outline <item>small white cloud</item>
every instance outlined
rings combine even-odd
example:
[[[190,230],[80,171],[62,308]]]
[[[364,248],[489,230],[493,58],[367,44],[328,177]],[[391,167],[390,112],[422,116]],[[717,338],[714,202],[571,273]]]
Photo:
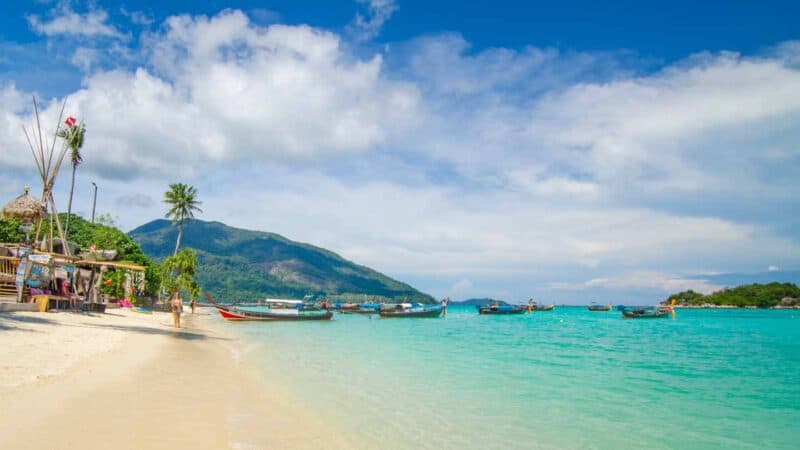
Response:
[[[128,37],[108,22],[109,15],[104,9],[92,9],[84,14],[77,13],[66,3],[50,11],[52,16],[49,21],[37,15],[30,15],[26,16],[31,29],[36,33],[47,36],[66,35],[93,37],[105,37],[121,39]]]
[[[139,193],[135,193],[133,194],[121,195],[116,198],[116,203],[118,207],[129,208],[127,207],[142,208],[149,208],[158,204],[150,195]]]
[[[473,287],[473,283],[468,279],[462,279],[453,284],[451,288],[453,291],[458,292],[467,290]]]
[[[776,272],[781,270],[779,266],[775,265],[771,265],[766,269],[770,272]]]
[[[154,21],[153,17],[144,13],[140,11],[133,11],[130,16],[131,22],[137,25],[146,26],[152,24]]]
[[[380,32],[385,22],[389,20],[394,13],[399,8],[394,0],[356,0],[360,3],[368,5],[368,11],[366,15],[362,15],[361,13],[357,13],[352,23],[348,26],[348,30],[357,42],[366,42],[376,37]]]
[[[81,69],[85,72],[88,72],[94,64],[98,61],[101,56],[101,52],[96,49],[82,47],[78,47],[74,52],[70,62]]]

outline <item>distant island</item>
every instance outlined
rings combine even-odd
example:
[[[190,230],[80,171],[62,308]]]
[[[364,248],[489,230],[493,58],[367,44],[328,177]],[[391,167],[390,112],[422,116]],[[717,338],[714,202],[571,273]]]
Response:
[[[197,278],[203,289],[222,301],[258,300],[265,297],[298,298],[310,295],[341,301],[392,301],[405,300],[423,303],[436,303],[434,298],[372,269],[349,261],[331,251],[305,243],[296,242],[274,233],[235,228],[220,222],[194,220],[183,225],[182,245],[196,250],[199,264]],[[132,230],[129,234],[141,247],[142,251],[150,258],[159,261],[173,253],[177,230],[169,220],[157,219]]]
[[[685,291],[671,295],[660,303],[665,304],[670,303],[672,299],[676,299],[676,306],[695,307],[747,307],[770,308],[791,308],[800,307],[800,288],[792,283],[774,283],[744,285],[732,288],[726,288],[706,295],[690,290]]]
[[[506,302],[494,299],[488,298],[474,298],[461,301],[451,301],[450,304],[453,305],[462,305],[479,306],[483,306],[496,303],[500,305],[509,305]]]

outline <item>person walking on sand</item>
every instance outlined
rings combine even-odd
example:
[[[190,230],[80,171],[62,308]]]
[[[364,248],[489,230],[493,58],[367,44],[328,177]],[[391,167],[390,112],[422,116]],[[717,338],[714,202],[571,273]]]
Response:
[[[183,308],[183,303],[178,292],[176,292],[173,297],[171,301],[171,306],[173,318],[173,323],[175,328],[180,328],[180,316],[182,312]]]
[[[194,314],[195,312],[195,307],[196,305],[195,300],[193,297],[190,302],[191,313]]]

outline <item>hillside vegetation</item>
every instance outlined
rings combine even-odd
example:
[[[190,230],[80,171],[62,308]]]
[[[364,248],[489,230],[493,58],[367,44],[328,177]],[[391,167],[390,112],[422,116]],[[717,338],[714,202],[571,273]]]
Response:
[[[197,250],[198,264],[197,280],[203,289],[223,301],[253,300],[268,297],[298,298],[308,294],[342,300],[408,300],[427,303],[435,302],[432,297],[367,267],[355,264],[330,251],[307,244],[292,241],[278,234],[234,228],[219,222],[194,220],[184,225],[181,245]],[[138,227],[129,233],[141,246],[146,255],[158,261],[173,253],[178,230],[169,221],[159,219]]]
[[[739,306],[775,307],[785,298],[800,299],[800,288],[793,283],[774,283],[745,285],[732,288],[728,288],[706,295],[690,290],[671,295],[663,303],[669,302],[671,298],[676,298],[676,304],[691,305],[697,305],[708,304],[720,306]]]

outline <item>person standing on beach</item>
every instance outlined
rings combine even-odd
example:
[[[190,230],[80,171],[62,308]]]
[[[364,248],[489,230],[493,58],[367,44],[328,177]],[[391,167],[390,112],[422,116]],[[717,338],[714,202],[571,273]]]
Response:
[[[176,292],[173,297],[171,301],[171,306],[173,318],[173,323],[175,328],[180,328],[180,316],[182,312],[183,308],[183,303],[178,292]]]

